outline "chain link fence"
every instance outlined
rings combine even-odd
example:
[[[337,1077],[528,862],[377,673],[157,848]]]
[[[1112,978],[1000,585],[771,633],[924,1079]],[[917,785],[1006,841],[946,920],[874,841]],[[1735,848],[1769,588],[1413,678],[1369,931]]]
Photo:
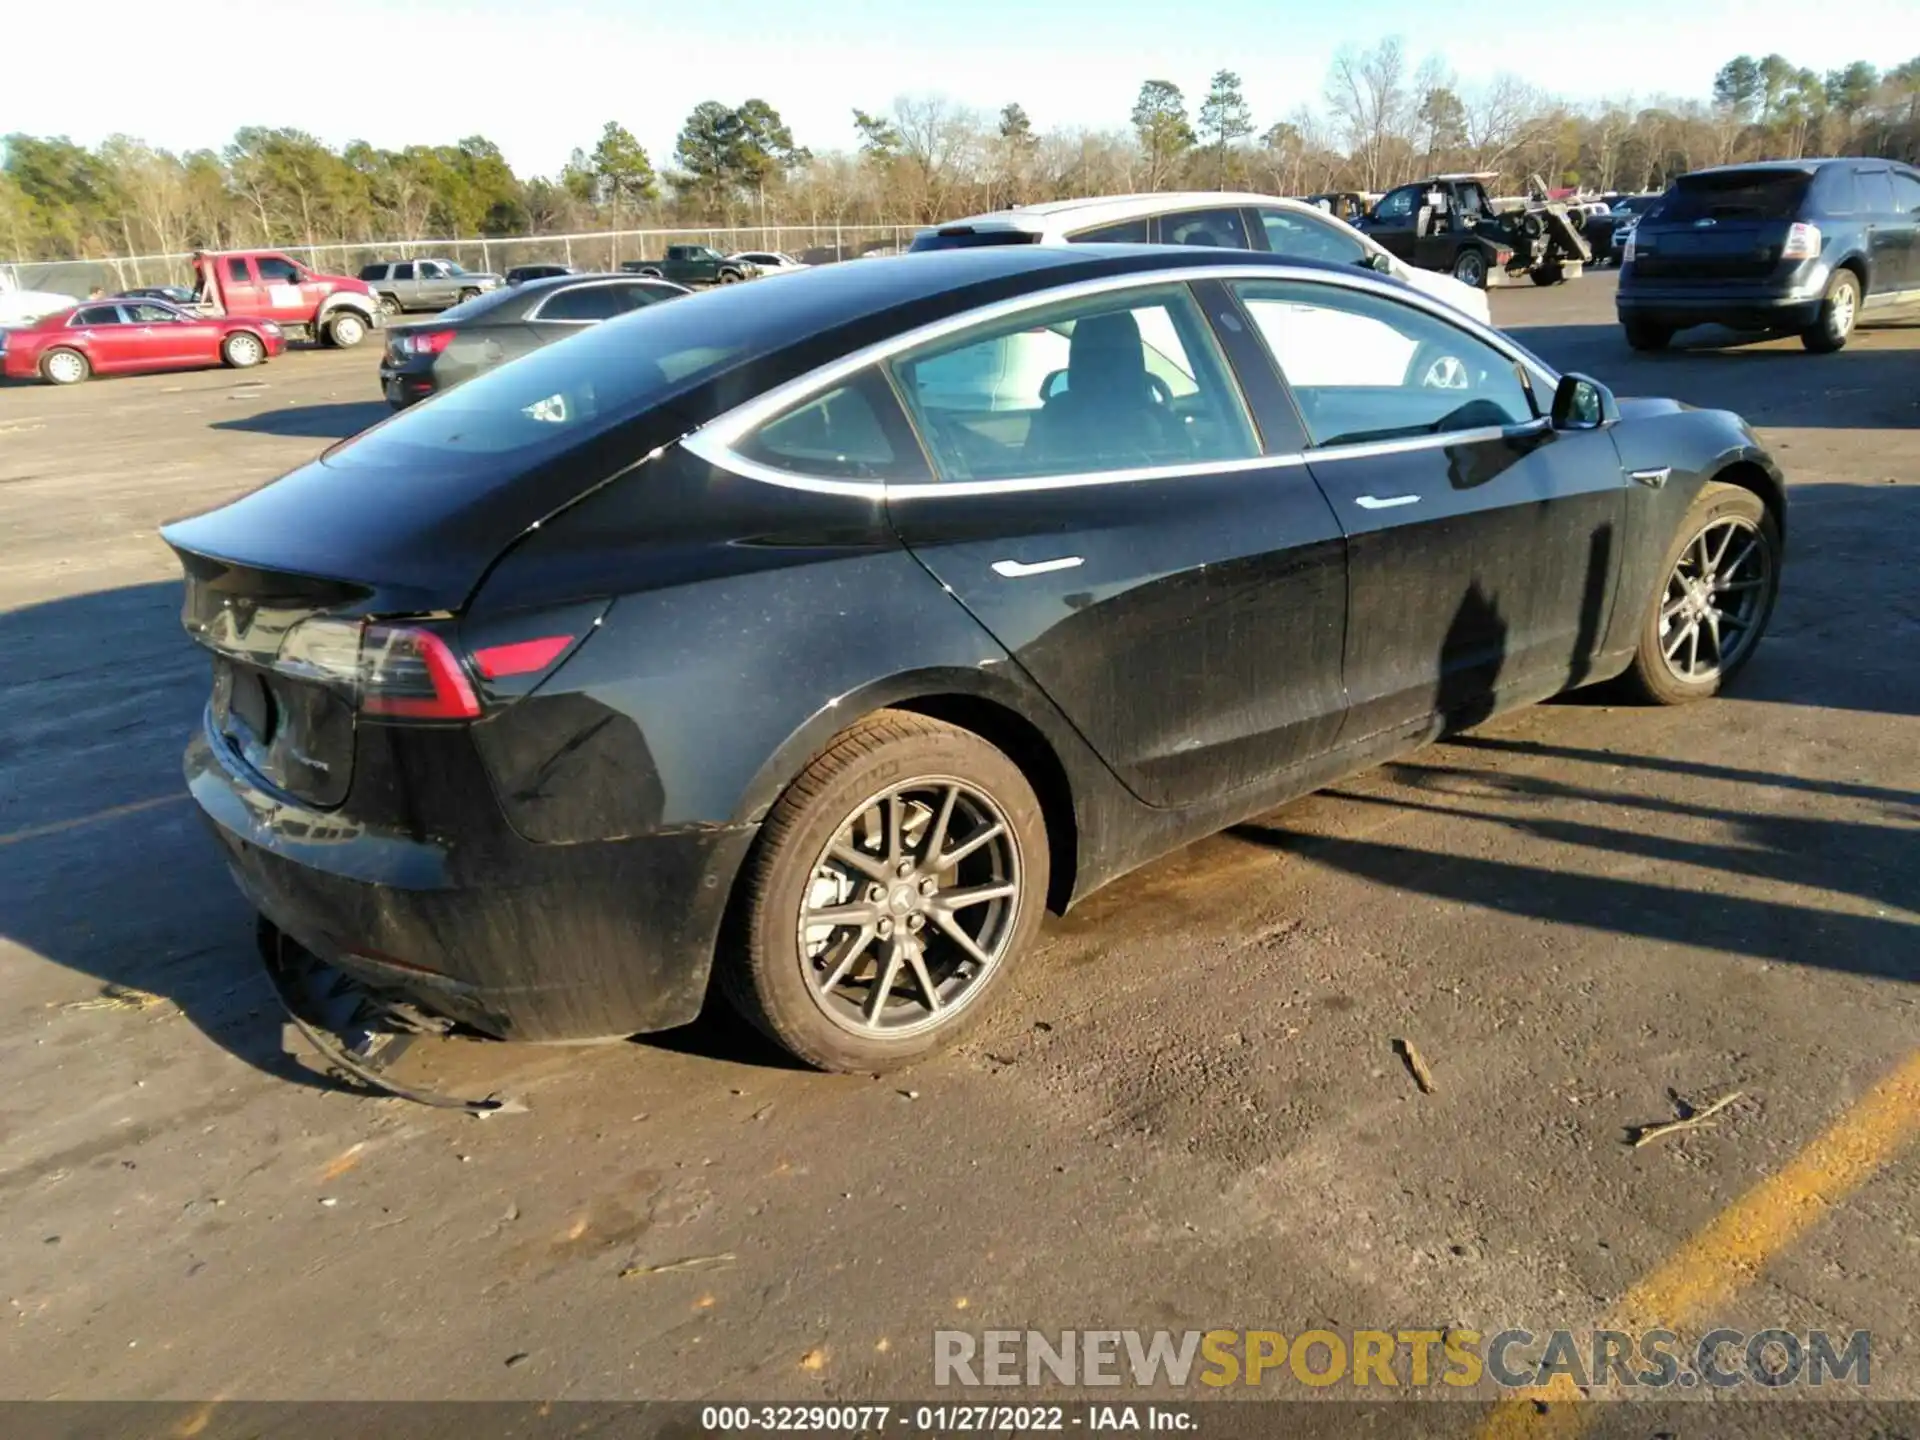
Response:
[[[293,257],[320,273],[357,275],[363,266],[381,261],[429,257],[451,260],[470,270],[502,273],[516,265],[563,262],[583,270],[616,270],[623,261],[659,258],[668,244],[705,244],[729,254],[745,251],[778,251],[810,265],[904,251],[917,231],[914,226],[769,226],[748,228],[648,229],[481,239],[438,239],[301,246],[260,247]],[[136,287],[192,284],[191,253],[112,257],[71,261],[0,263],[18,289],[56,292],[84,298],[96,286],[109,293]]]

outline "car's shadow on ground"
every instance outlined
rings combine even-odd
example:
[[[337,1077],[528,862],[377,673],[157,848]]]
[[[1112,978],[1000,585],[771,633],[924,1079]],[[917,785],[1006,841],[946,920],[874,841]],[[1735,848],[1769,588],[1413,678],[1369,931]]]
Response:
[[[1834,355],[1813,355],[1797,345],[1772,345],[1712,327],[1682,333],[1669,350],[1652,353],[1633,352],[1616,324],[1514,327],[1511,335],[1558,370],[1592,375],[1623,396],[1666,396],[1700,407],[1733,410],[1754,424],[1785,427],[1859,429],[1920,428],[1920,387],[1915,386],[1913,350],[1871,349],[1859,341]]]
[[[388,417],[393,412],[383,400],[364,402],[345,402],[265,410],[254,415],[212,422],[210,429],[285,436],[342,439],[355,435]]]

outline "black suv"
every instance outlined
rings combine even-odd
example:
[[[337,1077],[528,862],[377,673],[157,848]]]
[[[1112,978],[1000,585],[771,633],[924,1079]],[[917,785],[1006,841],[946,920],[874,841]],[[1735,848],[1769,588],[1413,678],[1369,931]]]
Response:
[[[1616,307],[1630,345],[1637,350],[1660,350],[1680,328],[1711,323],[1753,333],[1798,334],[1811,352],[1842,349],[1862,314],[1920,302],[1920,171],[1884,159],[1849,158],[1775,162],[1714,168],[1684,175],[1638,223],[1624,253]]]

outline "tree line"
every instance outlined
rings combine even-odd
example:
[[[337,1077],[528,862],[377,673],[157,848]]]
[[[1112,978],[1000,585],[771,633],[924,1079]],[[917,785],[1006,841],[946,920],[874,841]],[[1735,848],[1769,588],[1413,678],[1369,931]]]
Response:
[[[616,120],[554,176],[519,176],[486,136],[390,151],[357,140],[337,149],[298,129],[246,126],[224,148],[175,153],[120,134],[91,149],[62,136],[6,135],[0,173],[0,259],[80,258],[265,244],[306,245],[684,226],[913,225],[980,210],[1077,195],[1177,188],[1248,188],[1276,194],[1382,190],[1435,169],[1494,171],[1509,194],[1531,176],[1602,191],[1659,189],[1684,171],[1730,161],[1853,152],[1920,160],[1920,56],[1883,69],[1865,60],[1821,75],[1777,55],[1735,57],[1717,72],[1710,97],[1569,104],[1512,75],[1463,86],[1438,58],[1416,64],[1395,38],[1335,55],[1320,100],[1262,124],[1238,74],[1223,68],[1196,98],[1165,78],[1143,81],[1125,127],[1038,130],[1018,102],[986,115],[935,94],[904,95],[883,111],[852,110],[857,149],[817,153],[799,145],[771,103],[706,101],[693,110],[661,164]]]

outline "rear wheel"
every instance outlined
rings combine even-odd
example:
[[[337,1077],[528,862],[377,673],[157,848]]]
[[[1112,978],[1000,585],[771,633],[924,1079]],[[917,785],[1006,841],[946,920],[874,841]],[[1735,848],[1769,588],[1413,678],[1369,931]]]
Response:
[[[733,269],[723,269],[718,272],[717,281],[722,284],[731,284],[739,282],[745,278],[741,271]]]
[[[44,379],[55,385],[73,385],[87,380],[91,374],[91,365],[85,356],[79,352],[68,348],[59,348],[51,351],[42,358],[40,369]]]
[[[1751,656],[1769,620],[1778,590],[1779,534],[1773,518],[1757,495],[1741,487],[1715,482],[1706,486],[1688,513],[1663,565],[1664,582],[1646,614],[1628,678],[1643,697],[1658,704],[1679,704],[1715,695]]]
[[[402,307],[396,296],[389,294],[381,294],[378,298],[379,307],[382,313],[390,317],[396,317],[402,314]]]
[[[881,711],[845,731],[797,778],[773,808],[747,869],[735,925],[735,942],[719,960],[721,989],[746,1018],[801,1059],[828,1071],[876,1071],[908,1063],[950,1043],[985,1010],[987,999],[1036,934],[1047,893],[1050,859],[1041,807],[1023,774],[1004,754],[976,735],[909,712]]]
[[[1831,353],[1842,349],[1850,338],[1856,323],[1860,298],[1859,280],[1850,270],[1840,269],[1831,277],[1816,323],[1801,335],[1803,346],[1813,353]]]
[[[461,303],[477,298],[482,292],[476,288],[462,288],[458,294],[458,302]]]
[[[1487,280],[1487,263],[1484,255],[1476,249],[1467,249],[1460,252],[1456,258],[1452,272],[1454,278],[1474,288],[1485,288]]]
[[[333,316],[326,326],[325,334],[330,343],[339,348],[350,348],[357,345],[364,339],[368,325],[358,314],[351,311],[340,311]]]
[[[1646,321],[1630,319],[1622,322],[1627,342],[1632,349],[1643,352],[1655,352],[1665,349],[1672,339],[1673,333],[1671,328]]]
[[[265,348],[259,338],[247,332],[237,332],[227,337],[220,351],[224,363],[231,368],[250,368],[259,364],[265,359]]]

